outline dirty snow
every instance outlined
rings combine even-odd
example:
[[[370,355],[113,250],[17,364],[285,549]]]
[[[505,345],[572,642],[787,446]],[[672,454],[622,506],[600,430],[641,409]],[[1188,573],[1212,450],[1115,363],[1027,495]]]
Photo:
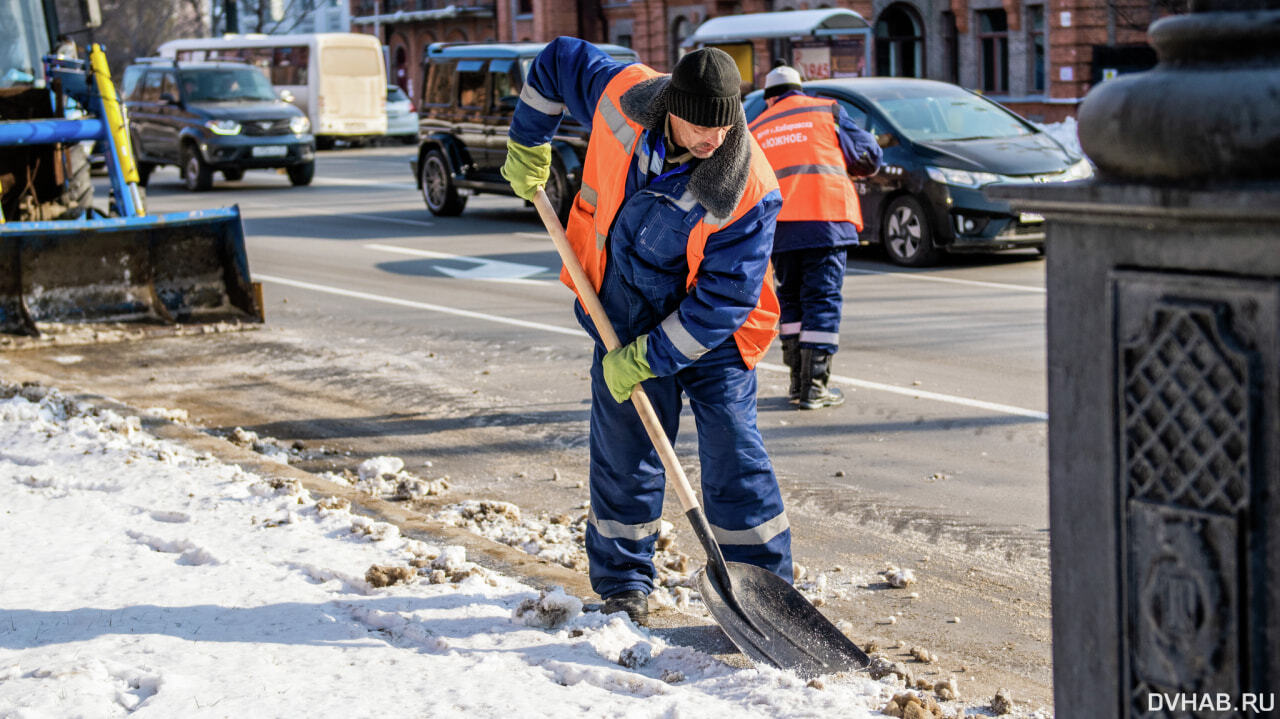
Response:
[[[903,686],[858,675],[810,682],[770,669],[734,669],[688,647],[670,645],[620,616],[583,612],[579,599],[554,590],[542,592],[468,561],[463,547],[437,546],[403,536],[394,526],[351,514],[347,502],[314,497],[294,482],[261,477],[143,432],[138,418],[74,405],[57,395],[30,388],[0,401],[0,546],[5,546],[5,572],[0,575],[0,717],[19,719],[65,717],[344,716],[511,716],[730,717],[875,716]]]

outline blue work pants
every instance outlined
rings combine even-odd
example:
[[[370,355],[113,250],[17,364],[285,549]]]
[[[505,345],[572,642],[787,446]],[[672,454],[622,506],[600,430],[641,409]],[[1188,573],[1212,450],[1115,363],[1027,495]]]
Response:
[[[780,304],[782,339],[798,338],[800,348],[810,348],[832,355],[838,350],[842,302],[842,289],[846,265],[846,247],[802,249],[775,253],[772,258],[778,283],[776,289]]]
[[[674,375],[647,380],[642,384],[670,441],[675,442],[684,395],[688,397],[697,428],[703,508],[727,560],[762,566],[791,582],[790,532],[778,485],[757,426],[755,372],[745,366],[732,337]],[[662,510],[665,485],[663,466],[631,401],[616,403],[604,382],[601,367],[604,349],[597,344],[591,371],[592,403],[590,426],[590,520],[585,534],[592,588],[604,598],[629,590],[652,591],[656,574],[652,559]],[[704,556],[695,536],[686,526],[680,534],[679,549],[695,557]]]

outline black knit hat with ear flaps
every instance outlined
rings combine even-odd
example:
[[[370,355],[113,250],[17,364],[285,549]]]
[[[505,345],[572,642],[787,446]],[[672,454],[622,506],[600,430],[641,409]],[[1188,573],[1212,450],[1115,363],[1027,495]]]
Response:
[[[675,66],[666,94],[668,112],[688,122],[705,127],[723,127],[734,125],[743,115],[740,93],[741,76],[732,57],[719,48],[701,48],[685,55]]]

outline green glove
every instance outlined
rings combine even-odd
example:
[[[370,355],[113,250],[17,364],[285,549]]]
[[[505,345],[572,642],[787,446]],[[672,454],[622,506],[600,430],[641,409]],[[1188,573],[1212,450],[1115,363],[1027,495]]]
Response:
[[[642,335],[630,344],[608,352],[603,359],[602,366],[604,379],[615,400],[619,403],[627,401],[636,385],[642,381],[656,376],[651,370],[646,358],[647,344],[647,335]]]
[[[501,169],[501,175],[508,180],[516,194],[523,199],[531,201],[539,188],[545,186],[549,178],[551,163],[551,147],[548,142],[531,148],[508,138],[506,160]]]

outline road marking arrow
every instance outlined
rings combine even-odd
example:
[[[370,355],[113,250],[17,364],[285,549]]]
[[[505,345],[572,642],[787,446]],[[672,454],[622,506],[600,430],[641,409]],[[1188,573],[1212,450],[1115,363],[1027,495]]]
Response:
[[[451,277],[462,279],[539,284],[548,284],[547,280],[536,280],[526,279],[531,276],[547,272],[548,268],[534,265],[482,258],[455,255],[446,253],[387,245],[376,243],[365,244],[365,247],[373,250],[414,256],[463,262],[477,265],[471,268],[461,269],[440,265],[432,265],[432,269]]]

